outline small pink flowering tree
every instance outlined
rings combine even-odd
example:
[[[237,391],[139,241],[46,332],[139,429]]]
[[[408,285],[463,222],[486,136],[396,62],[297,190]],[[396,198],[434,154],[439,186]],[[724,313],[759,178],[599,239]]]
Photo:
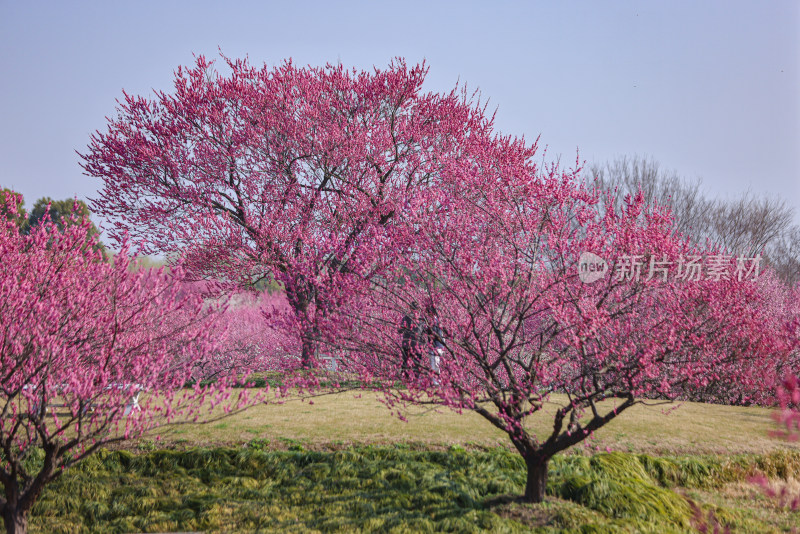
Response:
[[[176,277],[180,271],[132,271],[125,247],[110,265],[94,249],[95,239],[88,235],[88,221],[67,226],[61,231],[48,219],[31,229],[30,235],[21,235],[12,221],[3,221],[0,230],[0,453],[0,482],[5,490],[0,498],[0,511],[8,533],[26,532],[28,513],[46,485],[60,475],[63,470],[110,443],[137,436],[177,419],[196,419],[203,410],[222,402],[229,394],[222,381],[204,388],[183,389],[195,366],[213,354],[214,345],[209,336],[216,311],[194,295],[186,295]],[[131,399],[142,392],[138,410]],[[248,402],[245,395],[236,402]]]
[[[641,197],[628,198],[620,211],[613,208],[613,199],[600,199],[595,192],[578,187],[575,174],[533,165],[522,143],[507,140],[482,160],[452,161],[444,182],[417,204],[418,218],[396,235],[396,272],[376,284],[350,316],[353,331],[347,365],[386,380],[390,402],[432,403],[475,412],[506,433],[528,466],[524,500],[539,503],[545,495],[549,459],[578,443],[639,402],[673,398],[686,389],[709,383],[719,365],[731,365],[746,352],[756,363],[784,357],[787,343],[759,330],[764,318],[757,284],[734,277],[722,280],[676,281],[679,259],[695,252],[673,230],[669,213],[655,206],[646,206]],[[414,300],[419,304],[417,322],[429,321],[418,346],[418,365],[410,372],[401,372],[401,342],[396,328]],[[436,310],[446,344],[437,366],[431,352],[430,324],[437,320],[426,308]],[[596,254],[592,262],[602,275],[591,283],[581,281],[578,261],[584,252]],[[552,431],[535,436],[525,424],[529,416],[552,417]],[[394,391],[387,384],[401,379],[408,388]],[[757,388],[756,376],[746,376],[748,387]]]
[[[263,279],[279,281],[285,290],[291,323],[301,344],[301,365],[313,368],[317,341],[339,327],[335,312],[359,284],[379,273],[387,254],[384,228],[394,224],[416,192],[438,179],[443,158],[465,152],[466,138],[491,126],[480,108],[454,92],[442,95],[420,90],[428,69],[422,64],[409,68],[399,59],[386,69],[363,73],[337,66],[299,68],[289,62],[273,67],[254,68],[245,61],[226,60],[227,76],[215,71],[211,62],[200,56],[193,68],[177,70],[174,93],[156,93],[152,99],[126,95],[104,133],[96,133],[82,159],[86,174],[101,179],[103,186],[91,209],[116,221],[118,231],[128,232],[144,251],[179,252],[192,276],[227,280],[244,287]]]
[[[783,379],[777,389],[778,410],[773,414],[779,429],[770,433],[773,437],[777,437],[791,442],[800,440],[800,378],[789,372]],[[778,501],[781,506],[787,506],[793,510],[800,510],[800,494],[793,494],[787,484],[776,489],[762,473],[751,478],[750,481],[761,486],[766,495]],[[800,327],[797,332],[800,334]]]
[[[792,374],[787,374],[782,383],[777,390],[777,394],[779,411],[775,415],[776,421],[781,428],[781,430],[773,432],[773,436],[790,441],[795,441],[800,440],[800,378]]]

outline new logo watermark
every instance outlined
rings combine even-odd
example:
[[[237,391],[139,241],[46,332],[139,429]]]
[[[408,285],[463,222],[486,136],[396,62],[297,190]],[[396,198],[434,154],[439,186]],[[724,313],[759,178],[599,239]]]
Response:
[[[590,252],[584,252],[579,256],[578,267],[578,274],[581,281],[585,283],[592,283],[604,277],[608,271],[608,264],[602,257]]]

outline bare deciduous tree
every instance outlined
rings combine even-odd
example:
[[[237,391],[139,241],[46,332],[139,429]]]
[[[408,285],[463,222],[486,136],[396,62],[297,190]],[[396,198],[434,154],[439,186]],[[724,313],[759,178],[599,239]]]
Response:
[[[767,261],[776,271],[782,279],[790,285],[795,285],[800,283],[800,226],[794,225],[772,242],[767,249],[766,254]]]
[[[656,202],[670,207],[675,217],[676,229],[699,245],[719,246],[734,254],[752,257],[760,253],[784,281],[792,286],[800,281],[800,226],[793,224],[795,210],[783,199],[755,194],[749,191],[740,197],[732,200],[707,198],[699,179],[692,181],[680,176],[676,171],[664,170],[655,159],[638,156],[622,156],[610,162],[591,165],[585,175],[587,181],[594,180],[595,186],[607,191],[617,191],[616,204],[622,202],[625,196],[641,190],[646,202]]]

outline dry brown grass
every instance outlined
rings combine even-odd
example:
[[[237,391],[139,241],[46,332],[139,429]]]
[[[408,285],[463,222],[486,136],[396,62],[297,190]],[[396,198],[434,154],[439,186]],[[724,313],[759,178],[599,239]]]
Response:
[[[430,447],[446,447],[454,444],[479,447],[510,445],[506,436],[474,412],[459,414],[445,408],[408,407],[404,411],[407,423],[393,416],[376,393],[355,394],[351,392],[315,397],[312,405],[308,400],[290,399],[282,404],[259,405],[220,421],[199,425],[180,425],[161,432],[161,439],[174,446],[234,445],[257,439],[267,440],[269,448],[285,448],[287,443],[298,442],[311,449],[335,447],[353,443],[417,443]],[[686,402],[679,405],[635,406],[604,427],[584,443],[590,448],[661,454],[715,454],[764,453],[780,448],[799,447],[770,437],[767,433],[774,428],[770,409],[755,407],[736,407]],[[540,436],[545,436],[552,425],[552,414],[557,406],[554,402],[530,419],[529,427]],[[553,402],[564,401],[561,396],[553,396]]]

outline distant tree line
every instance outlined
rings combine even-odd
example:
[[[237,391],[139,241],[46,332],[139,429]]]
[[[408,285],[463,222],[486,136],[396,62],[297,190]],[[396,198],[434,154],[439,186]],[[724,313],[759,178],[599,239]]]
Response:
[[[736,199],[709,198],[702,189],[700,180],[689,180],[672,171],[666,170],[651,158],[636,156],[625,156],[603,164],[592,164],[584,174],[586,181],[596,180],[596,185],[606,191],[619,191],[614,200],[618,209],[626,194],[634,194],[640,188],[648,204],[655,201],[672,209],[677,230],[699,245],[718,245],[733,254],[751,257],[760,254],[784,282],[792,287],[800,281],[800,225],[794,223],[794,209],[785,200],[749,192]]]

